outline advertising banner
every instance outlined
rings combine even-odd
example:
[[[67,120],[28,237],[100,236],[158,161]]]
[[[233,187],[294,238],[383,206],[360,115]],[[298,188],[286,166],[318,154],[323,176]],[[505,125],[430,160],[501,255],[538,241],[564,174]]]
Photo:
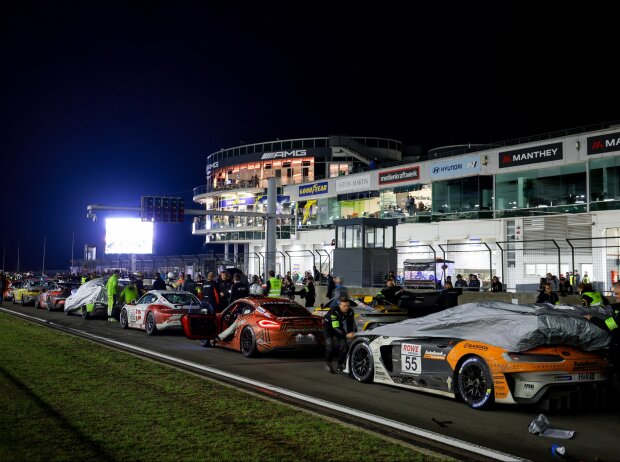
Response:
[[[248,197],[242,197],[227,199],[223,199],[221,203],[221,207],[241,206],[252,205],[255,203],[255,196],[250,196]]]
[[[299,186],[299,190],[298,195],[300,197],[306,197],[329,193],[328,192],[329,183],[326,181],[322,182],[307,185]]]
[[[418,166],[411,167],[398,169],[378,173],[378,179],[379,185],[383,185],[396,183],[400,183],[410,181],[419,180],[420,174],[420,167]]]
[[[620,132],[590,137],[587,138],[587,154],[591,155],[604,153],[618,151],[620,150]]]
[[[563,152],[562,143],[555,143],[510,151],[499,152],[499,168],[506,168],[524,165],[561,160],[563,157]]]
[[[429,175],[432,180],[436,179],[460,176],[475,175],[479,174],[481,169],[481,163],[479,154],[474,156],[470,156],[458,158],[454,158],[438,162],[432,163],[429,168]]]
[[[335,178],[335,188],[337,193],[345,193],[363,191],[368,191],[371,186],[371,182],[370,173],[359,175],[347,175]]]

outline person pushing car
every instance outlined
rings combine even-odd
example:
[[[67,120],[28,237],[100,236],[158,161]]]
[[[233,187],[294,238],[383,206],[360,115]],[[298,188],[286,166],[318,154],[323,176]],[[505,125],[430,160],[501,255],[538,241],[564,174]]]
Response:
[[[340,372],[344,369],[348,346],[347,340],[351,340],[357,331],[357,326],[355,322],[353,309],[350,307],[348,297],[340,297],[338,306],[330,309],[328,313],[324,316],[323,323],[326,347],[325,366],[326,371],[333,373]],[[338,358],[338,366],[335,372],[331,363],[336,355]]]

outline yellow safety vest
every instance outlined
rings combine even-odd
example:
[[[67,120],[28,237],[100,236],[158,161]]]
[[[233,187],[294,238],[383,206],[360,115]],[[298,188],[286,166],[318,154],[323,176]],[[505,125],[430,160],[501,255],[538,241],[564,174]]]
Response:
[[[269,281],[270,285],[270,289],[268,295],[268,297],[277,298],[281,296],[281,290],[282,284],[280,280],[276,278],[270,278]]]

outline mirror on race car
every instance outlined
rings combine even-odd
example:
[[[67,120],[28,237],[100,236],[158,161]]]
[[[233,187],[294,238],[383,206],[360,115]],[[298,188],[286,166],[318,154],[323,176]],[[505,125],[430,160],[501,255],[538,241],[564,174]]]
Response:
[[[364,303],[369,304],[373,302],[373,296],[365,296],[363,299]]]

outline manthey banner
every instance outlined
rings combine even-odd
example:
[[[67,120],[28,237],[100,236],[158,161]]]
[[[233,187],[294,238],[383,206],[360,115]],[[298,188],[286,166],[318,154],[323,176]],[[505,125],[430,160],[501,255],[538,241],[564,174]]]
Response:
[[[587,139],[587,154],[590,155],[601,154],[611,152],[620,151],[620,132],[616,132],[608,134],[589,137]]]
[[[429,176],[431,180],[444,179],[446,178],[461,177],[480,174],[481,170],[481,159],[479,154],[471,156],[449,159],[431,163],[429,167]]]
[[[563,159],[563,147],[562,143],[552,143],[543,145],[508,151],[498,152],[499,168],[509,168],[524,165],[555,161]]]

